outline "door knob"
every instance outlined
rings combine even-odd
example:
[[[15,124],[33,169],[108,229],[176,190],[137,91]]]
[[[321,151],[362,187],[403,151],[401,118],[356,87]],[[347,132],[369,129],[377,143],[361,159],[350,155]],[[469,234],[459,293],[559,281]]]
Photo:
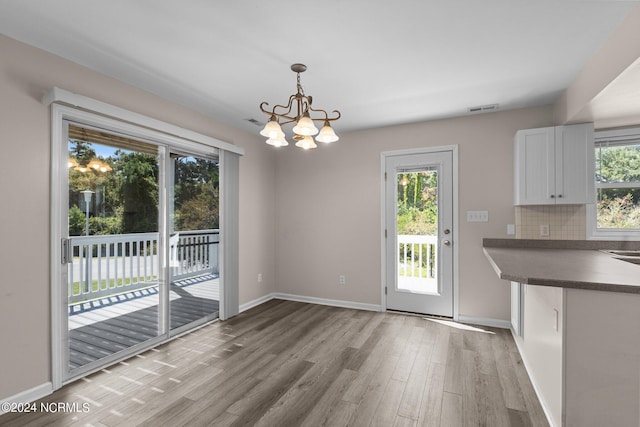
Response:
[[[445,229],[444,232],[445,236],[446,235],[450,234],[450,230],[449,229]]]
[[[443,240],[443,244],[446,246],[450,246],[451,242],[448,240]]]

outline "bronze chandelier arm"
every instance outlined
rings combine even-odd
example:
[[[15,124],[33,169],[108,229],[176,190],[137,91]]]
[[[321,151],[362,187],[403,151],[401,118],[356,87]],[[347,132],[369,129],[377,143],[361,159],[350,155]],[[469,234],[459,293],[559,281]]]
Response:
[[[311,118],[312,120],[317,121],[334,121],[340,119],[341,115],[340,111],[336,110],[331,111],[336,114],[338,115],[335,117],[330,118],[327,113],[326,110],[320,109],[315,109],[310,106],[309,105],[309,110],[313,112],[320,112],[324,113],[325,117],[323,118]]]
[[[305,95],[296,94],[290,96],[289,100],[287,105],[275,105],[271,111],[264,108],[264,106],[269,106],[269,102],[261,102],[260,107],[261,111],[268,115],[273,116],[284,119],[286,119],[286,121],[280,123],[281,125],[297,121],[302,116],[301,111],[307,111],[310,107],[310,100],[306,100],[310,97],[303,96]],[[290,116],[291,111],[293,107],[294,100],[296,100],[299,105],[298,110],[298,115],[294,116]],[[286,109],[286,112],[280,113],[276,112],[277,108]]]
[[[273,115],[281,117],[285,117],[290,118],[286,115],[290,112],[293,105],[293,100],[295,99],[295,95],[290,96],[290,97],[287,105],[275,105],[272,110],[273,111],[266,110],[262,107],[265,106],[269,106],[269,103],[265,101],[260,104],[260,109],[266,114]],[[286,113],[282,114],[279,114],[274,111],[278,108],[287,109]]]

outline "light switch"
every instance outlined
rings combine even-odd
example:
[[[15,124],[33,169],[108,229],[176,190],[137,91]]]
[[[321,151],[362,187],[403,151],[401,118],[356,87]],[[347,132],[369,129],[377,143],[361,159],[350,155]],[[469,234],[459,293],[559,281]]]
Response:
[[[489,220],[489,215],[488,211],[467,211],[467,222],[488,222]]]

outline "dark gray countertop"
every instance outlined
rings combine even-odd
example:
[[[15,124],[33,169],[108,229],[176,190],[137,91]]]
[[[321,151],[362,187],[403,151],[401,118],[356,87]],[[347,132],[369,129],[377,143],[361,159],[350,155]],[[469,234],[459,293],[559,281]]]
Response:
[[[614,292],[636,293],[640,294],[640,265],[631,263],[618,259],[613,255],[602,251],[607,249],[628,250],[640,250],[640,242],[564,241],[509,239],[483,239],[483,250],[497,274],[502,279],[535,285]]]

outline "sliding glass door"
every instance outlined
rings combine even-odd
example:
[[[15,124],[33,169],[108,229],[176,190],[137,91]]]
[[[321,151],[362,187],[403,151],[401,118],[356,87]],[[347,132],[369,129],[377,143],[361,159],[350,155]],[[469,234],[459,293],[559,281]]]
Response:
[[[154,345],[174,335],[218,317],[220,303],[219,266],[219,168],[216,151],[208,155],[173,151],[172,146],[153,139],[147,140],[83,123],[65,121],[63,127],[66,143],[60,166],[68,200],[61,204],[62,267],[60,292],[64,300],[62,337],[65,368],[63,380],[73,379]]]
[[[170,295],[169,300],[170,326],[171,332],[179,331],[194,322],[218,318],[220,294],[219,278],[219,164],[214,158],[207,158],[171,153],[170,158],[170,203],[169,236]]]
[[[159,257],[159,176],[160,159],[158,146],[119,136],[97,129],[68,122],[68,157],[67,161],[68,199],[67,207],[68,233],[66,237],[68,365],[70,372],[94,367],[103,359],[156,338],[164,332],[160,303],[161,265]]]

